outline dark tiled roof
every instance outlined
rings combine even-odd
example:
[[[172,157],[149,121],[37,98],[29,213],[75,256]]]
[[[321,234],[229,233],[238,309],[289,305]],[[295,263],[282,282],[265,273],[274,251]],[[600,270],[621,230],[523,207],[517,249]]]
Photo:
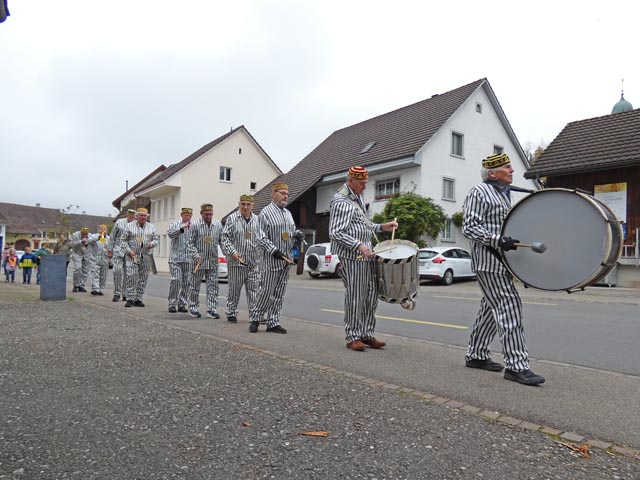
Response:
[[[145,185],[150,183],[167,168],[164,164],[158,167],[129,189],[112,202],[112,204],[116,209],[121,210],[123,206],[120,204],[126,195],[130,192],[134,192],[139,189]]]
[[[640,165],[640,108],[628,112],[613,114],[569,123],[544,151],[531,168],[525,173],[525,178],[534,178],[540,176],[562,175],[566,174]]]
[[[178,163],[171,165],[152,181],[140,186],[135,191],[143,191],[150,187],[161,183],[167,180],[176,174],[198,158],[228,138],[239,130],[244,130],[276,168],[280,171],[278,167],[246,128],[243,124],[241,126],[232,129],[228,132],[200,148]]]
[[[273,180],[272,183],[283,182],[288,183],[290,196],[288,201],[292,202],[319,181],[322,176],[343,171],[355,165],[367,166],[380,162],[412,156],[429,140],[469,97],[474,92],[487,80],[481,79],[472,83],[402,108],[384,114],[336,131],[332,134],[287,173]],[[256,193],[254,211],[258,211],[271,201],[271,183]],[[365,154],[359,153],[371,142],[375,142],[374,146]]]
[[[61,212],[57,209],[38,207],[7,203],[0,203],[0,223],[6,224],[7,233],[16,234],[20,233],[25,234],[36,234],[44,231],[48,232],[60,230],[61,226]],[[83,226],[88,226],[91,232],[96,232],[99,224],[109,224],[114,221],[114,218],[91,215],[69,214],[69,218],[72,232],[78,230]]]

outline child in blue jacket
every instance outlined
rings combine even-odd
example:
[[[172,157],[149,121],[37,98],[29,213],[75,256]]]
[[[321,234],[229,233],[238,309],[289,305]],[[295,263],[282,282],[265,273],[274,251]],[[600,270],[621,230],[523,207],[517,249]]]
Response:
[[[32,271],[36,264],[37,258],[35,254],[31,253],[31,246],[25,247],[25,252],[22,256],[19,261],[19,266],[23,271],[23,284],[31,284],[31,279]]]

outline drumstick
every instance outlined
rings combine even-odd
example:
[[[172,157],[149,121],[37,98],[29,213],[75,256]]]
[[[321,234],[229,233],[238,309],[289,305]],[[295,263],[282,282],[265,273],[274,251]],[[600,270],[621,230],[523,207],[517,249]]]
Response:
[[[543,253],[545,252],[547,248],[545,244],[541,242],[532,242],[531,244],[521,243],[514,243],[514,246],[521,247],[531,248],[532,251],[536,253]]]
[[[384,249],[372,253],[377,254],[389,251],[394,249],[397,247],[392,247]],[[357,259],[362,259],[366,257],[367,256],[363,254],[357,257],[355,258]]]
[[[294,264],[295,266],[295,262],[287,257],[285,255],[282,259],[291,264]]]
[[[197,273],[198,270],[201,264],[197,264],[194,269],[193,273]]]
[[[391,245],[393,245],[394,239],[396,228],[395,226],[392,230],[391,243]],[[393,221],[395,223],[397,221],[397,217],[395,217]]]

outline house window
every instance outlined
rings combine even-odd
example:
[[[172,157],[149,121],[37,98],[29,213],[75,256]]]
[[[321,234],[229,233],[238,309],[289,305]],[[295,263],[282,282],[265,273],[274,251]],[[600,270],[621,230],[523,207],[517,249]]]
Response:
[[[442,199],[445,200],[455,201],[455,180],[448,178],[443,178],[442,189]]]
[[[503,148],[503,147],[496,145],[494,145],[493,152],[495,154],[502,154],[504,149]]]
[[[444,227],[442,231],[442,240],[445,241],[452,241],[454,240],[453,235],[453,228],[452,219],[448,217],[445,221],[445,223]]]
[[[451,153],[452,155],[462,157],[464,153],[463,147],[464,145],[464,137],[461,133],[452,132],[452,144]]]
[[[394,179],[389,179],[376,182],[375,187],[375,200],[382,199],[393,197],[392,196],[397,193],[400,193],[400,181],[399,177]]]
[[[482,113],[482,104],[478,102],[476,102],[476,106],[475,108],[477,113]]]
[[[219,179],[220,181],[229,182],[231,181],[231,168],[229,167],[225,167],[221,166],[220,168]]]
[[[163,214],[164,212],[163,219],[169,218],[168,217],[169,199],[170,198],[166,197],[163,200]]]
[[[364,154],[370,151],[376,143],[377,142],[369,142],[368,144],[364,146],[365,147],[361,150],[360,154]]]
[[[169,217],[172,218],[173,218],[176,213],[175,208],[175,195],[172,195],[171,198],[171,204]]]
[[[257,182],[250,182],[250,190],[255,191],[257,188]]]

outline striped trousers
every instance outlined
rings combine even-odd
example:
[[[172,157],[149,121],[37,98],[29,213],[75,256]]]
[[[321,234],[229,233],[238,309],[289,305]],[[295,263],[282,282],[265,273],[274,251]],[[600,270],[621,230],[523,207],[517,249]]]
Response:
[[[342,267],[342,277],[345,288],[345,299],[344,304],[345,314],[344,318],[346,338],[347,343],[360,339],[368,339],[373,337],[376,323],[375,312],[378,303],[376,279],[375,262],[346,259],[341,259]]]
[[[208,269],[204,269],[200,268],[196,273],[191,272],[190,274],[188,295],[189,305],[189,310],[193,312],[199,312],[199,297],[200,287],[203,277],[206,282],[206,310],[217,313],[218,295],[219,286],[218,283],[218,270],[216,265],[216,268]]]
[[[107,274],[109,269],[107,264],[100,264],[96,263],[93,268],[91,277],[92,291],[101,291],[105,289],[106,285]]]
[[[84,287],[86,283],[88,277],[92,269],[93,265],[93,259],[88,255],[82,255],[74,252],[71,256],[73,263],[74,272],[73,273],[73,283],[74,287]]]
[[[265,319],[268,328],[274,327],[280,324],[281,312],[289,276],[290,267],[286,267],[280,270],[260,269],[260,287],[256,302],[256,306],[253,315],[250,310],[250,321],[262,322]]]
[[[139,263],[134,262],[128,254],[125,258],[124,292],[127,300],[136,301],[142,301],[147,282],[151,268],[150,257],[146,255],[139,259]]]
[[[244,285],[249,313],[249,318],[253,318],[257,316],[256,307],[256,303],[259,286],[259,272],[256,267],[234,266],[228,266],[228,292],[225,312],[227,316],[233,316],[237,317],[237,306],[239,301],[242,288]]]
[[[190,262],[169,262],[170,277],[170,281],[168,299],[168,307],[186,307],[188,304],[188,295],[189,281],[192,268]]]
[[[514,371],[521,371],[529,369],[528,352],[525,342],[522,321],[522,303],[510,274],[500,274],[478,271],[477,279],[483,294],[480,307],[474,324],[465,358],[469,360],[474,359],[484,360],[489,358],[491,343],[497,332],[502,344],[505,368]]]
[[[113,256],[113,269],[114,291],[114,295],[123,296],[124,292],[124,280],[126,268],[125,266],[126,262],[124,257],[119,257]]]

